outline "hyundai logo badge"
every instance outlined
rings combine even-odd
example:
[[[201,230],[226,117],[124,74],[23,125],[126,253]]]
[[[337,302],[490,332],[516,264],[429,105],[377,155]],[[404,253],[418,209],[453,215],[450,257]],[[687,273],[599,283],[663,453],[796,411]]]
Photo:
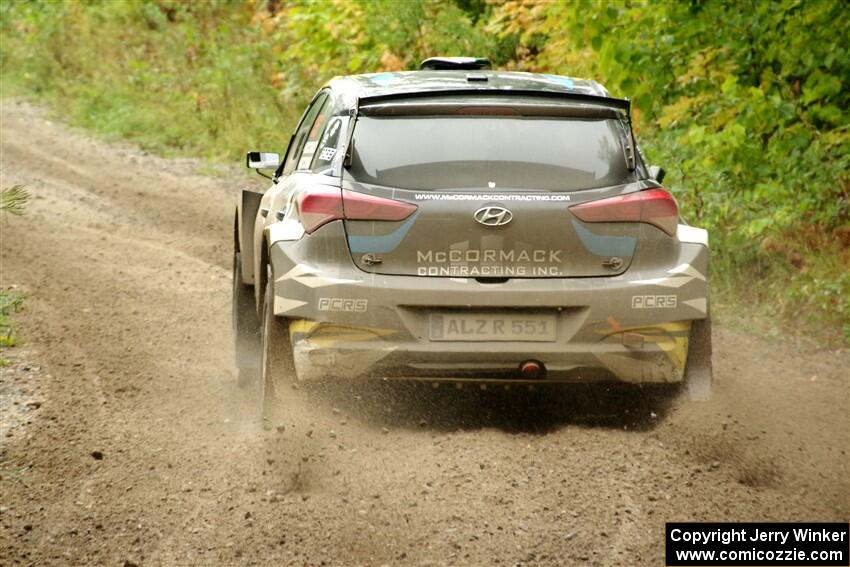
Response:
[[[474,215],[474,219],[479,223],[486,226],[502,226],[507,224],[511,221],[513,216],[511,211],[502,207],[494,206],[490,206],[486,207],[483,207],[475,211]]]

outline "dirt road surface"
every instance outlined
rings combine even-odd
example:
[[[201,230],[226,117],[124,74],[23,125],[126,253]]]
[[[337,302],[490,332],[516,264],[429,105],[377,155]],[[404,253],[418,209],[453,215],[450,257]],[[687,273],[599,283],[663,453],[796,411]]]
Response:
[[[2,186],[25,182],[35,196],[27,215],[2,221],[2,286],[16,285],[30,296],[19,322],[28,344],[2,372],[3,412],[24,417],[4,419],[0,457],[0,564],[16,565],[662,565],[664,521],[849,520],[850,514],[848,355],[787,340],[767,342],[750,333],[715,326],[716,396],[711,403],[663,402],[642,393],[625,398],[600,391],[485,392],[440,388],[329,387],[321,392],[291,392],[276,423],[262,424],[253,392],[235,387],[229,322],[232,207],[238,180],[197,175],[194,162],[156,159],[131,148],[107,145],[47,119],[43,113],[19,101],[2,104]]]

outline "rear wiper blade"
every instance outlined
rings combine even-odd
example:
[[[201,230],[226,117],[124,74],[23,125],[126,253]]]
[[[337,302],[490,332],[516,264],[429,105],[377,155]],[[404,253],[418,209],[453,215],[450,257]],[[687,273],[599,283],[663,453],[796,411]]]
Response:
[[[632,128],[631,114],[628,110],[626,113],[626,118],[623,125],[625,132],[624,146],[627,168],[630,171],[636,171],[636,144]]]
[[[350,112],[350,117],[348,127],[347,137],[344,156],[342,165],[345,169],[349,169],[352,165],[353,145],[354,145],[353,136],[356,123],[358,118],[359,110],[359,100],[358,98]]]

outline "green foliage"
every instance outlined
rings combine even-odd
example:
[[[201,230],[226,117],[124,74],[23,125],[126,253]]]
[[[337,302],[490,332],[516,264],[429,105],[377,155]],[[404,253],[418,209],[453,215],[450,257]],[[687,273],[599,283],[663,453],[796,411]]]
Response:
[[[14,347],[19,342],[13,326],[11,318],[13,314],[17,312],[22,308],[24,300],[24,296],[20,294],[5,290],[0,290],[0,347],[5,348]],[[4,366],[4,359],[0,356],[0,366]]]
[[[304,102],[314,94],[317,86],[336,75],[417,69],[420,61],[436,53],[448,55],[485,54],[500,51],[500,40],[483,30],[483,20],[473,24],[473,17],[486,13],[486,6],[468,1],[466,11],[453,2],[376,0],[362,3],[335,0],[331,1],[292,2],[285,8],[273,14],[261,10],[257,17],[268,31],[267,36],[274,45],[280,71],[277,77],[283,92],[289,99]]]
[[[274,68],[271,47],[251,22],[251,14],[235,2],[140,2],[129,0],[94,0],[86,3],[41,1],[2,3],[2,60],[4,79],[21,85],[26,91],[46,99],[78,125],[91,128],[111,137],[131,139],[143,147],[167,153],[202,155],[217,159],[234,159],[250,147],[279,142],[286,137],[281,125],[292,121],[295,113],[269,82]]]
[[[715,290],[723,298],[763,302],[791,320],[850,329],[850,130],[850,28],[846,3],[833,0],[778,0],[771,2],[675,2],[646,0],[546,2],[531,0],[424,0],[355,2],[344,0],[221,0],[191,3],[180,0],[90,0],[86,3],[33,0],[0,3],[0,59],[4,80],[46,99],[78,124],[161,151],[234,159],[250,148],[281,148],[306,101],[333,75],[414,69],[421,59],[435,54],[488,56],[502,68],[598,78],[615,95],[632,97],[639,139],[647,159],[668,169],[667,186],[675,193],[690,221],[710,229],[714,254]]]
[[[661,164],[669,171],[665,184],[676,194],[685,215],[711,233],[720,293],[727,298],[757,295],[751,299],[773,304],[777,312],[797,321],[810,319],[843,325],[850,340],[850,252],[847,240],[850,230],[850,73],[848,10],[845,3],[827,0],[758,2],[611,2],[602,8],[591,0],[567,3],[508,2],[501,7],[494,31],[519,39],[520,68],[564,74],[580,74],[599,78],[615,95],[632,97],[640,139],[649,162]]]
[[[15,346],[18,341],[10,316],[21,309],[24,299],[22,295],[10,291],[0,290],[0,348],[7,348]],[[19,216],[23,215],[30,196],[24,185],[19,184],[0,190],[0,213],[6,213]],[[8,362],[4,357],[0,356],[0,367],[6,366]],[[5,241],[2,246],[9,246]]]
[[[6,213],[19,216],[23,214],[30,197],[30,195],[23,185],[18,184],[11,187],[0,190],[0,212]]]

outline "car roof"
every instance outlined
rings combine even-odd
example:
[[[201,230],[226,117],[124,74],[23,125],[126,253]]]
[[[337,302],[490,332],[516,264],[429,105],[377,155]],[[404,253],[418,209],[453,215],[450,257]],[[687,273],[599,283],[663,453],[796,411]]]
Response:
[[[386,72],[335,77],[324,86],[347,98],[352,97],[357,99],[432,93],[465,91],[486,92],[508,92],[512,91],[531,92],[571,95],[588,95],[592,97],[610,98],[608,91],[596,81],[556,75],[492,70],[422,70],[418,71]]]

